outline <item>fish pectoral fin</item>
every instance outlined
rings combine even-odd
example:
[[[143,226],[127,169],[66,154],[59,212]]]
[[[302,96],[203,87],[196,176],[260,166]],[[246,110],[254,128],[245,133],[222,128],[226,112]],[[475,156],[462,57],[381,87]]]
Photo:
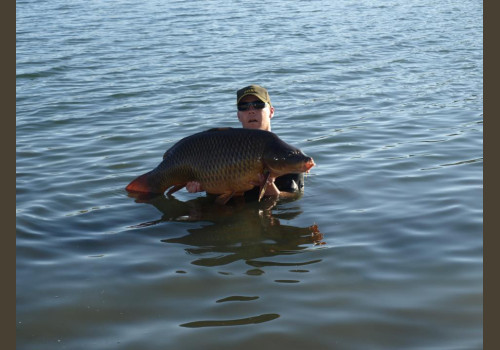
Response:
[[[271,174],[268,171],[267,174],[264,175],[264,180],[262,185],[261,186],[260,192],[259,194],[258,201],[260,202],[266,191],[268,183],[269,178]]]
[[[184,187],[185,187],[185,184],[181,185],[176,185],[169,189],[169,192],[168,190],[167,195],[171,195]]]
[[[232,192],[227,192],[222,194],[216,198],[215,203],[222,205],[225,205],[233,196],[235,192],[234,191]]]
[[[264,182],[262,183],[259,195],[258,201],[260,202],[264,195],[269,196],[277,196],[281,195],[279,190],[274,183],[276,176],[273,174],[269,172],[265,172],[263,176]]]

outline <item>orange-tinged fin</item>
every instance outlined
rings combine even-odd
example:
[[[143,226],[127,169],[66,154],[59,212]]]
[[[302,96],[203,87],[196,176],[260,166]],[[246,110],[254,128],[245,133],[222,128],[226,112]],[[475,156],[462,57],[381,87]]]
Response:
[[[155,193],[156,192],[151,187],[148,182],[148,177],[149,179],[150,172],[148,172],[138,177],[130,183],[127,185],[126,190],[130,192]]]
[[[215,203],[222,205],[224,205],[231,199],[234,194],[234,192],[227,192],[229,193],[224,193],[217,197],[215,201]]]
[[[269,178],[271,174],[269,173],[271,172],[267,172],[267,175],[265,176],[264,183],[261,187],[260,194],[259,192],[258,202],[260,202],[267,188]]]

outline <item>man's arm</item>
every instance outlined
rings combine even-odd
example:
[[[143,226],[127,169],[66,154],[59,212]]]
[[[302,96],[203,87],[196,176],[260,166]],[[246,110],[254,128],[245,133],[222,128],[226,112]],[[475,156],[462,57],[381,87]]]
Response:
[[[297,192],[303,192],[304,186],[304,172],[299,174],[288,174],[280,176],[275,179],[275,184],[278,189],[282,192],[296,193]]]

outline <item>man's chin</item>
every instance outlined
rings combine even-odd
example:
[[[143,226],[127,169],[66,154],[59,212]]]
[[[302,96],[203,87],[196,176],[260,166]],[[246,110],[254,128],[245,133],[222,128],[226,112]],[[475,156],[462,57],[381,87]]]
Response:
[[[260,129],[260,124],[257,122],[250,122],[246,124],[246,128],[251,129]]]

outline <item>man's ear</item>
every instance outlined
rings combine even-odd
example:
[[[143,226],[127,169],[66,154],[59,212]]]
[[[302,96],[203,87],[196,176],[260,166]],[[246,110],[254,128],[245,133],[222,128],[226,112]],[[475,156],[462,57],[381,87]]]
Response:
[[[270,114],[269,118],[271,119],[274,115],[274,107],[270,106]]]

